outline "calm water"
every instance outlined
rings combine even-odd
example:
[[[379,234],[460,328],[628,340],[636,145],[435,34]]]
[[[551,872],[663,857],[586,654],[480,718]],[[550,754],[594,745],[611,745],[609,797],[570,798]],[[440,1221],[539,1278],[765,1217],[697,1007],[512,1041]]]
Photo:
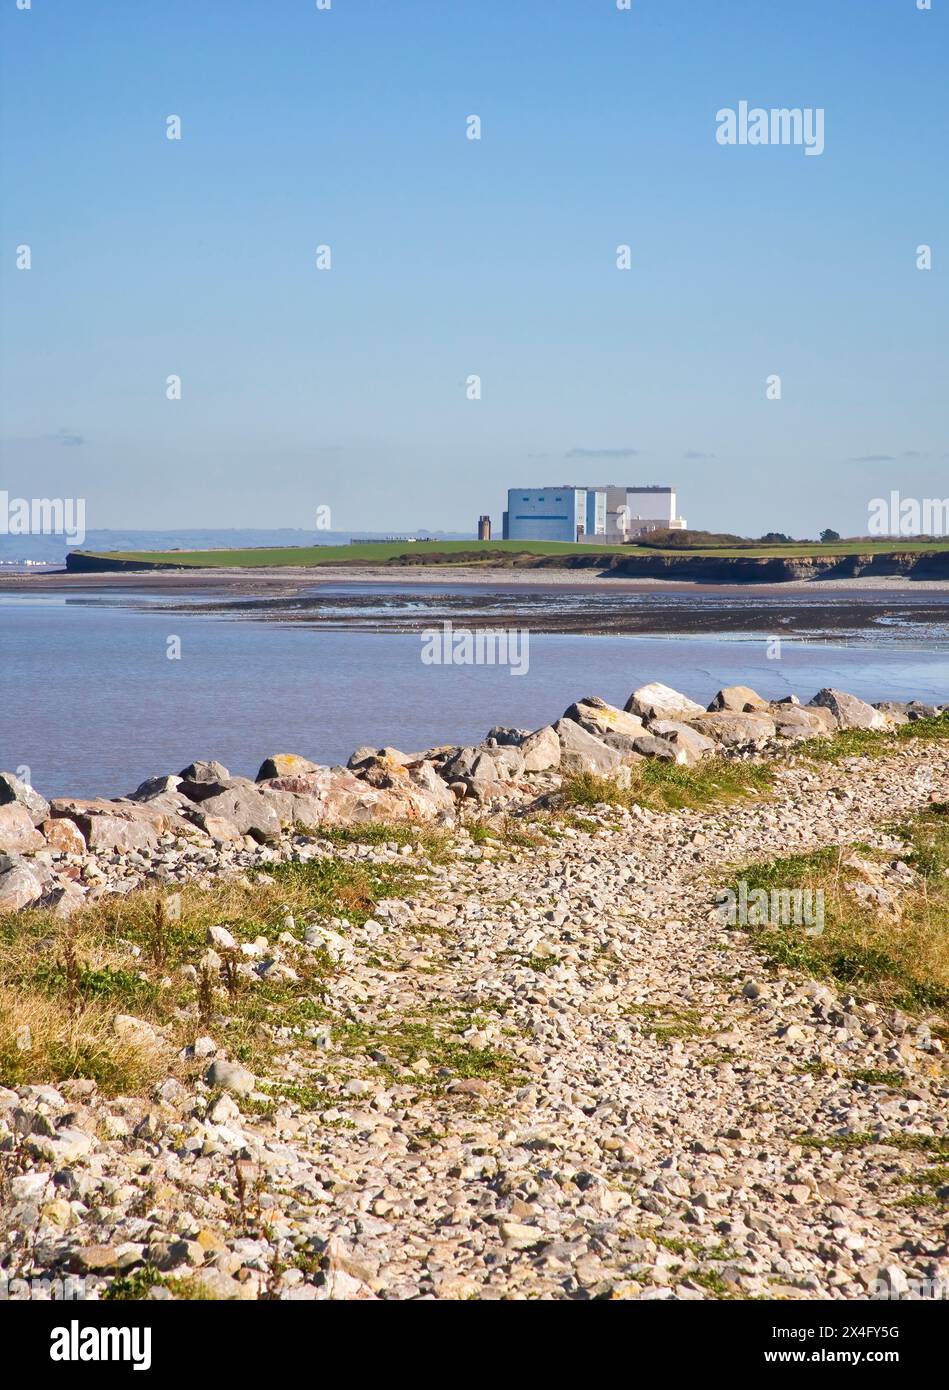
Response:
[[[771,698],[795,692],[807,701],[818,687],[832,684],[868,698],[946,699],[949,689],[949,627],[921,632],[895,624],[887,633],[856,636],[852,643],[784,640],[781,660],[768,660],[764,638],[757,635],[663,637],[531,635],[529,674],[517,678],[501,667],[424,667],[418,634],[315,629],[307,625],[223,620],[218,616],[163,611],[162,601],[130,609],[114,599],[0,596],[0,768],[29,767],[32,781],[46,795],[124,794],[149,775],[178,770],[193,758],[217,758],[236,773],[253,774],[265,755],[289,750],[326,763],[341,762],[358,744],[391,744],[409,752],[439,743],[478,741],[494,723],[534,728],[557,717],[572,700],[592,693],[622,705],[633,688],[649,679],[663,681],[706,703],[722,684],[745,682]],[[181,660],[168,660],[165,645],[170,634],[181,638]]]

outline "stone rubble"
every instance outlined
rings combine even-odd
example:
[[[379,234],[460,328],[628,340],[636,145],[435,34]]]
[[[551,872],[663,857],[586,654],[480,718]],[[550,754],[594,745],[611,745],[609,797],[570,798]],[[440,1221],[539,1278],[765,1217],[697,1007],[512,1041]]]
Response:
[[[413,899],[382,901],[362,927],[340,920],[310,924],[302,940],[288,929],[266,959],[290,971],[301,952],[326,948],[334,961],[328,1025],[280,1029],[283,1050],[271,1077],[255,1077],[206,1036],[193,1043],[201,1079],[186,1087],[170,1073],[148,1098],[101,1096],[89,1080],[0,1089],[0,1270],[7,1279],[81,1275],[88,1298],[147,1265],[169,1278],[198,1279],[207,1297],[224,1299],[701,1298],[863,1299],[883,1288],[905,1297],[921,1286],[947,1293],[949,1265],[944,1207],[899,1204],[926,1156],[885,1142],[914,1134],[949,1140],[942,1044],[927,1025],[783,971],[768,972],[749,934],[724,929],[713,905],[731,864],[840,843],[896,848],[888,824],[928,802],[949,800],[948,745],[904,743],[882,757],[779,764],[776,798],[690,812],[598,807],[540,848],[473,838],[452,809],[476,795],[481,811],[525,805],[556,782],[566,754],[582,766],[590,726],[629,737],[601,702],[584,700],[551,732],[498,731],[482,749],[438,749],[416,759],[387,750],[361,750],[356,770],[299,769],[274,756],[258,785],[200,763],[114,803],[56,801],[33,810],[41,825],[73,823],[95,851],[58,848],[0,859],[5,907],[40,904],[66,880],[86,900],[156,882],[172,884],[328,852],[318,827],[354,818],[421,819],[423,764],[439,779],[425,818],[451,828],[454,851],[449,863],[418,864],[430,875]],[[403,1066],[380,1050],[357,1056],[341,1048],[337,1030],[354,1022],[382,1030],[392,1017],[453,1018],[458,1043],[509,1057],[505,1081],[435,1072],[424,1056]],[[708,728],[708,717],[651,685],[625,711],[676,746],[656,721]],[[715,699],[722,718],[755,720],[744,743],[709,735],[744,755],[761,744],[759,708],[739,686]],[[844,871],[896,903],[910,866],[881,869],[851,853]],[[405,859],[405,846],[334,845],[336,855],[382,865]],[[236,836],[212,837],[206,806],[225,796]],[[813,708],[847,720],[866,718],[833,691]],[[262,1090],[273,1081],[315,1089],[312,1105]],[[533,738],[546,748],[547,766],[526,772],[524,750]],[[242,813],[259,795],[279,822]],[[889,727],[910,717],[906,706],[879,711]],[[209,931],[208,951],[232,950],[219,931]],[[813,724],[791,724],[790,738],[813,737]],[[126,1034],[149,1026],[120,1015]],[[764,716],[780,731],[777,705]]]

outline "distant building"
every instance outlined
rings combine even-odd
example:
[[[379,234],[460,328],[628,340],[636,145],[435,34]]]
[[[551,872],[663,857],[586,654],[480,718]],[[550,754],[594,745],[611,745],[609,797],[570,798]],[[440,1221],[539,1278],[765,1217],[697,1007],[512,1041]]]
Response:
[[[481,515],[478,521],[478,537],[479,541],[491,541],[491,519],[489,515]]]
[[[665,486],[626,486],[606,485],[582,487],[566,485],[546,488],[511,488],[508,493],[508,508],[504,516],[504,539],[620,544],[652,531],[663,529],[686,529],[686,521],[676,516],[676,490]]]

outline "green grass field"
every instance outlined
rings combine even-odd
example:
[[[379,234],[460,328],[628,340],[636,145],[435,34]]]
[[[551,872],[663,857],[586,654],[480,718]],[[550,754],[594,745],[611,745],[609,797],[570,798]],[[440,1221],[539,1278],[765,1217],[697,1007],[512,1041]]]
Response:
[[[668,555],[679,558],[690,556],[752,559],[826,557],[881,553],[889,554],[949,551],[949,539],[922,541],[852,540],[827,543],[797,542],[725,547],[709,546],[665,548],[637,545],[607,546],[553,542],[495,541],[460,541],[402,542],[262,549],[149,552],[110,552],[102,558],[163,566],[177,566],[193,568],[304,567],[350,563],[383,564],[402,559],[418,563],[428,558],[458,556],[458,563],[496,565],[507,556],[571,557]]]

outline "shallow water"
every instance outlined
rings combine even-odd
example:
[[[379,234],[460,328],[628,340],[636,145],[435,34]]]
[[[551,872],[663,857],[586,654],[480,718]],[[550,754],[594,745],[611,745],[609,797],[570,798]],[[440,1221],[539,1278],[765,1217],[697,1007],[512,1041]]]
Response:
[[[806,701],[821,686],[834,685],[870,699],[946,699],[949,694],[949,627],[918,629],[896,622],[848,642],[782,640],[780,659],[769,659],[764,635],[588,636],[531,633],[528,674],[516,676],[502,666],[423,666],[419,633],[324,630],[304,624],[235,621],[168,609],[164,602],[106,598],[0,596],[0,768],[28,768],[32,783],[46,795],[126,794],[147,776],[177,770],[194,758],[217,758],[237,773],[253,775],[264,755],[292,751],[325,763],[341,762],[360,744],[390,744],[410,752],[440,743],[479,741],[494,723],[533,728],[557,718],[574,699],[594,693],[621,705],[638,684],[659,679],[706,703],[722,684],[745,683],[771,698],[794,692]],[[165,652],[171,635],[181,641],[181,660],[169,660]],[[727,628],[727,612],[713,619]]]

